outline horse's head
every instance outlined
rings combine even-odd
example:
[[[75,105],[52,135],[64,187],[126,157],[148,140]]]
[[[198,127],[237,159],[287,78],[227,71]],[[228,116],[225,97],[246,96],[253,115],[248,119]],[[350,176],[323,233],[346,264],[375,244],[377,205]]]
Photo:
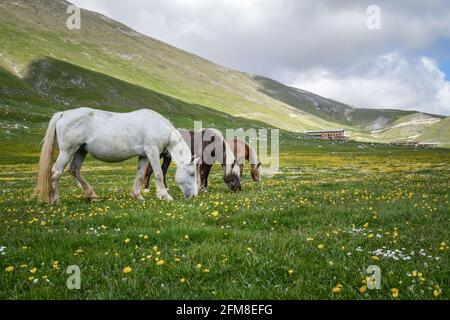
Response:
[[[251,168],[251,174],[253,181],[258,182],[260,181],[261,167],[262,164],[260,162],[256,165],[252,165]]]
[[[240,168],[236,161],[233,161],[235,162],[231,165],[232,167],[231,172],[228,174],[225,173],[224,177],[224,181],[230,189],[230,190],[234,192],[238,192],[242,190],[240,181],[241,179]],[[229,170],[225,170],[226,173]]]
[[[176,175],[175,178],[178,185],[186,198],[190,198],[194,197],[198,195],[197,176],[197,172],[196,167],[199,159],[197,157],[193,156],[190,163],[177,165]]]

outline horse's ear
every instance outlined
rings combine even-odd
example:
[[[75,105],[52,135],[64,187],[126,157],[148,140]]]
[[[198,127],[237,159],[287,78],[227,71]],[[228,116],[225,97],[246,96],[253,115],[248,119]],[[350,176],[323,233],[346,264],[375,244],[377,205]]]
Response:
[[[257,168],[259,168],[263,165],[262,164],[260,161],[257,166]]]

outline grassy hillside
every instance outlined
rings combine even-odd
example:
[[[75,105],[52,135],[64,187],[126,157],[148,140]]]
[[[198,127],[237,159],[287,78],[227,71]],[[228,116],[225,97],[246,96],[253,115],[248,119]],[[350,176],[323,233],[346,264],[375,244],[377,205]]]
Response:
[[[427,142],[436,143],[442,146],[450,147],[450,143],[448,138],[450,137],[450,117],[448,117],[443,120],[428,128],[418,137],[418,140]]]
[[[65,109],[80,105],[125,110],[140,107],[151,107],[178,123],[187,123],[186,119],[200,119],[205,115],[211,123],[227,123],[224,118],[236,125],[244,119],[255,120],[261,123],[295,132],[302,132],[309,129],[344,128],[350,131],[352,137],[361,140],[387,140],[372,133],[372,129],[385,129],[410,112],[358,109],[265,79],[226,68],[138,33],[131,29],[100,14],[82,10],[82,30],[68,30],[65,26],[68,2],[52,0],[20,1],[5,0],[0,3],[0,55],[1,121],[8,124],[2,127],[23,126],[33,128],[35,123],[48,119],[53,110]],[[177,112],[173,112],[173,103],[177,105]]]
[[[319,126],[329,127],[327,122],[272,99],[257,91],[257,84],[246,74],[230,70],[158,41],[139,34],[125,26],[98,14],[87,11],[82,12],[82,29],[78,31],[69,31],[65,26],[67,2],[61,1],[40,0],[36,1],[5,1],[0,12],[0,32],[2,36],[2,42],[0,58],[4,66],[21,77],[26,76],[29,68],[33,66],[33,61],[45,57],[68,62],[88,70],[107,75],[114,78],[182,100],[190,104],[200,105],[236,116],[259,120],[284,129],[298,131]]]
[[[427,128],[435,124],[446,117],[410,111],[378,109],[356,108],[333,100],[327,99],[309,92],[299,89],[287,86],[276,81],[267,78],[254,76],[254,78],[261,86],[260,90],[273,98],[299,109],[331,122],[333,122],[350,131],[350,136],[355,139],[362,140],[374,140],[386,142],[397,140],[406,140],[412,137],[417,138]],[[444,135],[448,141],[450,135]]]

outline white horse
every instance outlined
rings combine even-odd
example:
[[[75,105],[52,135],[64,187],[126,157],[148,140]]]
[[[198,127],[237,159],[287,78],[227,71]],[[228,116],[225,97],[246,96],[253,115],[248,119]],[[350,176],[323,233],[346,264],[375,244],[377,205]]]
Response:
[[[141,183],[148,161],[154,169],[156,189],[158,198],[162,200],[173,200],[165,187],[159,158],[162,151],[167,150],[171,155],[177,165],[176,181],[186,198],[197,196],[198,190],[196,182],[196,164],[198,159],[192,157],[190,149],[184,141],[180,134],[169,121],[158,113],[145,109],[129,113],[116,113],[84,108],[79,108],[73,110],[57,113],[51,119],[44,139],[40,157],[37,190],[37,195],[40,201],[52,204],[59,201],[58,181],[67,165],[71,162],[70,171],[78,182],[83,191],[86,198],[92,201],[97,201],[97,196],[93,188],[80,176],[80,169],[88,152],[98,160],[114,163],[121,162],[135,156],[139,157],[137,173],[132,192],[133,197],[143,200],[141,193]],[[52,169],[54,148],[57,142],[59,150],[59,155]]]

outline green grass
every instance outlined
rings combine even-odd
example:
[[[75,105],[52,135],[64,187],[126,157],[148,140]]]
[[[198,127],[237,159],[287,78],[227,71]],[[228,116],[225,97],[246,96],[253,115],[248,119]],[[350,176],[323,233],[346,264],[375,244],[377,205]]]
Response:
[[[157,200],[152,189],[143,203],[130,199],[129,194],[135,171],[135,161],[114,165],[106,165],[90,159],[84,167],[84,176],[96,189],[101,201],[92,205],[84,201],[73,179],[67,173],[61,180],[62,203],[57,206],[44,206],[28,200],[33,192],[36,164],[2,165],[0,180],[2,184],[0,199],[0,246],[7,247],[0,259],[0,299],[7,299],[263,299],[391,299],[390,290],[398,287],[401,299],[449,299],[449,194],[450,159],[448,150],[416,150],[403,148],[371,147],[360,151],[353,143],[340,145],[321,143],[322,149],[310,141],[290,139],[282,145],[281,174],[264,178],[260,184],[252,183],[247,171],[244,178],[244,191],[239,194],[231,194],[221,180],[219,168],[214,168],[209,192],[193,200],[184,200],[173,179],[173,168],[169,174],[170,191],[177,201],[168,203]],[[381,267],[382,275],[382,289],[359,293],[366,267],[375,264]],[[379,261],[372,260],[373,251],[384,247],[406,251],[412,260],[397,260],[381,256]],[[68,265],[79,265],[82,273],[82,290],[68,290],[66,286]],[[331,289],[342,284],[342,292],[335,294]],[[433,295],[437,285],[442,292],[438,298]],[[409,276],[414,271],[422,273],[422,278]],[[163,259],[165,263],[159,267],[154,258]],[[132,267],[132,272],[124,274],[123,267]],[[9,265],[15,268],[13,272],[4,271]],[[12,164],[15,159],[3,154]],[[58,269],[53,268],[53,261],[58,261]]]
[[[259,128],[275,126],[296,131],[354,125],[352,136],[367,140],[374,139],[366,129],[376,118],[387,116],[390,124],[410,118],[403,111],[353,110],[353,123],[347,123],[344,105],[333,115],[333,108],[320,112],[301,95],[292,101],[291,89],[271,82],[265,84],[250,75],[227,69],[152,39],[137,35],[123,25],[84,11],[82,32],[74,33],[64,29],[66,5],[62,2],[41,0],[25,4],[19,9],[9,1],[1,12],[0,93],[0,247],[6,247],[0,254],[0,299],[176,299],[266,298],[273,299],[391,299],[390,289],[398,288],[400,299],[449,299],[449,206],[450,150],[427,150],[371,145],[362,150],[357,143],[336,144],[302,139],[302,135],[281,130],[280,174],[264,178],[260,184],[252,183],[246,171],[242,193],[231,194],[221,180],[219,167],[213,169],[209,192],[193,200],[184,200],[174,181],[174,167],[169,172],[170,191],[177,201],[169,203],[157,200],[152,189],[144,203],[132,200],[129,195],[135,172],[136,160],[114,165],[106,165],[89,158],[83,169],[84,176],[94,187],[101,200],[93,205],[85,201],[72,178],[67,173],[61,180],[61,204],[57,206],[39,205],[32,199],[40,142],[50,117],[54,112],[84,106],[120,112],[149,108],[166,116],[178,127],[191,128],[194,120],[202,120],[205,127],[226,128]],[[366,267],[379,264],[382,272],[382,288],[361,293]],[[448,144],[447,119],[423,131],[424,139]],[[82,290],[66,289],[66,268],[78,264],[82,273]],[[397,260],[383,256],[373,257],[376,249],[403,251],[410,255],[410,260]],[[338,284],[342,286],[340,293],[331,293]],[[123,274],[124,267],[132,267],[132,272]],[[157,266],[156,258],[164,260],[164,265]],[[337,103],[321,101],[323,107]],[[422,276],[411,276],[415,270]]]

